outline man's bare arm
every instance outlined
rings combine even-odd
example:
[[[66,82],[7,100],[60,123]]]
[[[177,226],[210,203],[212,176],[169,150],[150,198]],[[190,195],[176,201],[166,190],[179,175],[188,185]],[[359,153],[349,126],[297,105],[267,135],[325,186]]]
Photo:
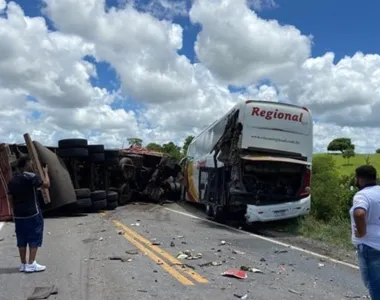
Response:
[[[366,234],[366,210],[362,208],[356,208],[354,211],[354,219],[357,231],[356,234],[355,232],[356,237],[364,237]]]

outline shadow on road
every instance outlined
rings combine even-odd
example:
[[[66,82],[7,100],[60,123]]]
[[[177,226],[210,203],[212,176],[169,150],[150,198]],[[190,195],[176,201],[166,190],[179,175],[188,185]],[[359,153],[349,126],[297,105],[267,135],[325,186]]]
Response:
[[[19,269],[17,268],[0,268],[0,275],[3,274],[10,274],[19,273]]]

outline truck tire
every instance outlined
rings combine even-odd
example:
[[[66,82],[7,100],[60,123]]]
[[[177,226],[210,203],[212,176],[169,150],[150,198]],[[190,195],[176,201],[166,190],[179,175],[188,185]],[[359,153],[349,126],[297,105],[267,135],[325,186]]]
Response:
[[[110,202],[112,203],[107,202],[107,210],[115,210],[118,206],[117,200],[116,202]]]
[[[75,208],[78,209],[82,210],[83,209],[88,209],[92,207],[92,203],[91,198],[81,198],[83,199],[78,199],[76,203],[74,205]]]
[[[94,211],[105,210],[107,209],[107,200],[105,199],[101,200],[93,201],[92,204],[92,208]]]
[[[58,141],[58,147],[62,149],[73,148],[86,148],[88,145],[88,141],[85,139],[63,139]]]
[[[113,191],[109,191],[107,194],[107,203],[111,203],[116,202],[117,204],[118,200],[118,193]]]
[[[104,153],[104,145],[88,145],[89,154],[90,153]]]
[[[93,202],[94,202],[106,199],[106,191],[104,190],[98,190],[91,192],[91,198]]]
[[[77,157],[80,158],[84,157],[88,157],[88,149],[84,148],[65,148],[63,149],[57,149],[57,155],[62,158],[73,158]]]
[[[90,189],[86,188],[81,188],[83,189],[75,189],[75,192],[77,200],[86,198],[90,198],[91,197],[91,193]]]
[[[104,153],[91,153],[90,155],[90,159],[91,161],[96,163],[100,163],[105,161],[105,157]]]

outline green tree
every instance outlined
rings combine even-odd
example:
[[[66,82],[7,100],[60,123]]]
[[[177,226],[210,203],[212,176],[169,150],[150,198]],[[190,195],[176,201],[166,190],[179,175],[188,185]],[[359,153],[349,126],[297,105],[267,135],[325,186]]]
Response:
[[[150,143],[145,147],[150,150],[159,152],[163,152],[163,150],[162,146],[156,143]]]
[[[182,150],[182,154],[185,155],[187,154],[187,151],[190,144],[194,138],[194,136],[187,136],[187,138],[185,140]]]
[[[165,153],[174,158],[178,161],[182,158],[181,147],[178,146],[172,142],[168,142],[170,143],[163,144],[162,147],[162,152]]]
[[[350,138],[338,138],[333,140],[329,143],[329,144],[327,148],[328,151],[341,151],[342,153],[346,150],[350,149],[354,150],[355,149],[355,145],[353,144],[352,143]]]
[[[351,158],[355,156],[355,151],[352,149],[348,149],[344,151],[342,155],[344,159],[345,157],[345,160],[346,158],[348,165],[350,161],[350,157]]]
[[[376,153],[379,154],[380,154],[380,148],[378,148],[377,150],[376,148]]]
[[[142,144],[143,140],[139,138],[129,138],[127,139],[130,146],[142,146]]]

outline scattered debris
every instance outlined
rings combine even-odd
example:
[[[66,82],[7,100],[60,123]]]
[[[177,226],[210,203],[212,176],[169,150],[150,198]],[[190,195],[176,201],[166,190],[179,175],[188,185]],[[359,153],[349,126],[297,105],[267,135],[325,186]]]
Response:
[[[320,268],[326,266],[322,263],[319,263],[318,266]]]
[[[178,236],[176,237],[181,239],[182,238],[184,238],[184,236],[180,235]]]
[[[223,276],[230,277],[234,277],[240,279],[245,279],[247,278],[247,274],[243,271],[242,270],[230,269],[221,274]]]
[[[152,245],[157,246],[161,245],[161,243],[157,241],[153,241],[152,244]]]
[[[352,296],[346,295],[345,298],[352,299],[358,299],[362,298],[362,297],[358,295],[354,296]],[[363,296],[363,298],[366,298],[366,296]]]
[[[248,272],[257,273],[259,273],[264,274],[262,273],[264,272],[259,269],[251,267],[243,266],[242,267],[241,265],[240,270]]]
[[[233,250],[232,253],[235,254],[244,255],[245,253],[241,251],[237,250]]]
[[[289,250],[281,249],[282,250],[277,249],[273,252],[277,254],[282,253],[287,253],[288,251]]]
[[[173,247],[175,247],[175,244],[172,240],[170,246]]]
[[[302,293],[292,289],[287,290],[291,293],[298,295],[302,295]]]
[[[186,267],[194,270],[195,268],[195,267],[188,264],[182,263],[175,263],[170,266],[181,266],[182,268],[186,268]]]
[[[103,237],[101,237],[100,236],[99,241],[103,241]]]
[[[110,259],[108,260],[117,260],[123,262],[131,262],[132,260],[132,259],[128,257],[113,256],[108,258]]]
[[[242,300],[247,299],[248,295],[247,294],[243,295],[234,294],[234,296],[240,299],[244,299]]]
[[[260,261],[261,262],[266,262],[266,259],[265,258],[261,258]]]
[[[48,235],[51,235],[51,232],[47,232]]]
[[[118,235],[123,235],[125,233],[123,231],[119,230],[118,233]]]
[[[126,250],[125,253],[131,255],[137,255],[138,254],[138,250]]]
[[[47,299],[50,295],[54,295],[58,294],[58,289],[55,285],[48,287],[35,287],[34,291],[33,292],[27,299],[28,300]]]
[[[97,240],[98,239],[93,238],[90,238],[82,240],[83,243],[86,244],[91,243]]]
[[[138,226],[136,227],[140,226],[140,223],[132,223],[131,226]]]
[[[180,259],[185,259],[190,260],[201,259],[202,257],[202,253],[192,253],[191,251],[187,250],[179,253],[178,252],[177,258]]]
[[[145,290],[138,290],[138,292],[147,293],[147,291]]]
[[[212,261],[214,262],[209,262],[198,265],[201,267],[212,266],[219,266],[226,262],[227,261]]]
[[[4,239],[4,238],[0,238],[0,242],[5,240]]]

